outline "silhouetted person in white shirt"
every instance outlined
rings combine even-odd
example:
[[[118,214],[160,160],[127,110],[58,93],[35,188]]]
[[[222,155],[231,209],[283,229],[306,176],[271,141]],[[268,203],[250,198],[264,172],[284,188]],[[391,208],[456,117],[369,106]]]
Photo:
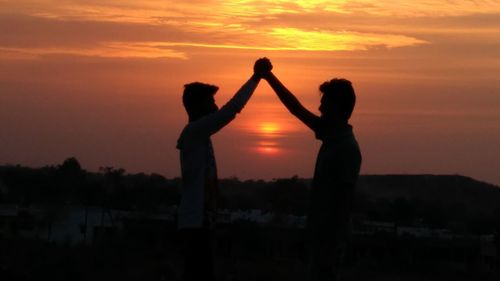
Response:
[[[321,116],[317,116],[305,108],[298,100],[278,79],[270,70],[262,76],[271,86],[287,109],[315,133],[316,138],[320,140],[322,144],[317,157],[313,181],[310,194],[310,200],[307,223],[309,250],[310,248],[308,278],[310,281],[336,280],[336,263],[340,253],[339,249],[345,245],[350,230],[350,213],[354,191],[359,175],[361,163],[361,153],[351,127],[348,122],[354,109],[356,97],[350,81],[343,79],[333,79],[322,84],[319,89],[322,94],[320,109]],[[273,69],[269,60],[267,69]]]
[[[178,211],[178,225],[186,244],[185,266],[183,280],[210,281],[214,280],[214,265],[212,247],[212,231],[216,216],[217,172],[215,157],[210,137],[232,121],[243,108],[256,88],[261,78],[262,73],[267,71],[268,64],[258,60],[254,66],[254,74],[226,104],[219,109],[215,103],[214,96],[218,89],[217,86],[196,82],[185,85],[183,96],[183,103],[189,117],[189,122],[183,130],[178,140],[177,147],[180,151],[180,157],[182,180],[181,202]]]

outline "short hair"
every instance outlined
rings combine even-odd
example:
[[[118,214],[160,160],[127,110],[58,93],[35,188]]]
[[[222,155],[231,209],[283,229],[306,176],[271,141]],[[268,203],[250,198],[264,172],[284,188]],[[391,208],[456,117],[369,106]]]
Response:
[[[217,86],[203,83],[199,82],[193,82],[185,85],[184,84],[183,100],[183,104],[188,114],[188,115],[197,114],[194,112],[197,108],[197,105],[206,100],[210,97],[216,94],[219,88]]]
[[[330,107],[334,106],[336,109],[340,110],[339,115],[342,119],[348,120],[351,116],[356,102],[356,98],[354,90],[350,81],[346,79],[340,78],[334,78],[333,80],[327,81],[320,85],[319,89],[322,94],[325,98],[326,106]]]

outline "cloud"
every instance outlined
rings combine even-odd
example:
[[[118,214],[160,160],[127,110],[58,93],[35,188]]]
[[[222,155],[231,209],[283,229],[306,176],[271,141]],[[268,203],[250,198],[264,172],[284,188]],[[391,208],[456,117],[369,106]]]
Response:
[[[94,48],[67,48],[63,47],[55,48],[0,48],[0,59],[3,55],[4,58],[32,59],[53,55],[91,56],[92,57],[115,58],[168,58],[187,59],[187,56],[183,52],[162,48],[155,48],[142,44],[136,43],[128,44],[112,42],[110,43],[102,44],[102,46]]]
[[[448,1],[405,2],[389,0],[376,2],[363,0],[351,1],[336,1],[314,0],[304,1],[266,0],[217,1],[213,0],[179,1],[152,0],[148,1],[114,0],[104,2],[92,0],[29,0],[21,2],[0,1],[7,9],[0,13],[0,45],[2,58],[28,58],[56,54],[107,57],[136,57],[151,58],[164,57],[184,59],[189,58],[192,48],[256,50],[317,51],[362,51],[380,47],[389,49],[427,44],[434,44],[440,40],[440,35],[482,33],[487,37],[499,31],[500,2],[494,1]]]
[[[197,34],[191,33],[177,27],[168,25],[159,25],[97,21],[69,20],[51,19],[40,17],[17,14],[15,15],[0,15],[0,45],[6,47],[58,47],[62,46],[71,47],[87,47],[94,46],[100,42],[119,41],[130,42],[172,40],[194,40],[198,38]]]
[[[166,0],[146,0],[142,1],[124,0],[109,0],[105,1],[89,0],[28,0],[20,1],[0,0],[5,14],[7,11],[60,19],[73,20],[121,21],[130,22],[154,23],[156,19],[164,17],[188,20],[196,18],[201,19],[224,21],[240,21],[255,20],[266,16],[271,17],[282,14],[315,14],[324,12],[348,14],[362,13],[366,15],[401,17],[440,16],[456,16],[483,13],[500,13],[500,2],[493,0],[464,0],[442,1],[438,0],[416,1],[385,0],[381,1],[361,0],[243,0],[236,1],[228,0],[204,0],[188,1]]]
[[[342,1],[341,9],[349,13],[363,12],[363,13],[375,15],[401,17],[441,16],[443,17],[450,16],[458,16],[489,12],[490,13],[500,12],[500,1],[477,0],[473,1],[467,0],[442,1],[438,0],[424,1],[411,1],[389,0],[380,1],[360,0],[354,0],[352,1]]]
[[[428,43],[428,42],[410,37],[399,35],[350,32],[347,31],[335,32],[321,30],[307,31],[294,28],[274,28],[269,34],[276,39],[281,41],[284,46],[283,49],[296,50],[321,51],[356,50],[366,50],[372,47],[380,46],[390,48],[409,46]]]
[[[215,22],[194,22],[190,25],[178,27],[167,24],[159,25],[136,23],[103,22],[85,21],[72,21],[18,15],[0,17],[0,32],[6,35],[0,38],[0,47],[5,58],[7,52],[20,54],[26,57],[56,54],[114,57],[135,57],[154,58],[159,57],[186,58],[190,55],[183,48],[187,47],[254,50],[288,50],[311,51],[366,50],[375,46],[383,46],[389,48],[418,45],[426,41],[402,35],[393,34],[353,32],[342,30],[320,29],[305,29],[285,27],[257,26],[253,28],[237,23],[226,24]]]

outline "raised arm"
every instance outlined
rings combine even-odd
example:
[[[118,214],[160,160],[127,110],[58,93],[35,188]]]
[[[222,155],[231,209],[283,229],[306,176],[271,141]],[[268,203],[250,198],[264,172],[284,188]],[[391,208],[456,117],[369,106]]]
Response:
[[[190,130],[193,135],[200,138],[208,137],[215,133],[232,121],[235,117],[243,108],[252,95],[260,80],[260,76],[254,73],[251,77],[237,92],[228,102],[217,111],[191,123],[190,126]]]
[[[319,117],[305,108],[298,100],[279,80],[273,73],[269,71],[268,73],[263,76],[263,77],[269,84],[275,92],[281,101],[290,112],[300,120],[307,126],[313,130],[319,127],[318,126],[320,119]]]

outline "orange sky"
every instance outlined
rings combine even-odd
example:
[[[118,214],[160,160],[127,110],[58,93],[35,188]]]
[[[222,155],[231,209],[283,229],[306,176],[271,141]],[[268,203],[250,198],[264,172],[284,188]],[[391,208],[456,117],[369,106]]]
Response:
[[[69,156],[76,156],[85,168],[95,170],[100,166],[122,167],[131,172],[156,172],[172,178],[179,175],[178,152],[175,148],[176,139],[187,119],[180,99],[183,84],[194,81],[208,82],[220,86],[216,99],[220,106],[249,78],[254,60],[265,55],[273,61],[276,75],[315,113],[319,104],[318,84],[335,77],[345,77],[352,81],[358,96],[358,103],[352,121],[364,155],[363,174],[400,173],[462,174],[500,185],[500,50],[500,1],[347,1],[219,0],[172,1],[164,0],[137,1],[127,0],[38,0],[0,1],[0,162],[36,166],[59,163]],[[242,178],[311,177],[319,142],[296,120],[287,113],[266,83],[262,81],[253,98],[238,118],[214,138],[219,170],[222,177],[235,176]]]

